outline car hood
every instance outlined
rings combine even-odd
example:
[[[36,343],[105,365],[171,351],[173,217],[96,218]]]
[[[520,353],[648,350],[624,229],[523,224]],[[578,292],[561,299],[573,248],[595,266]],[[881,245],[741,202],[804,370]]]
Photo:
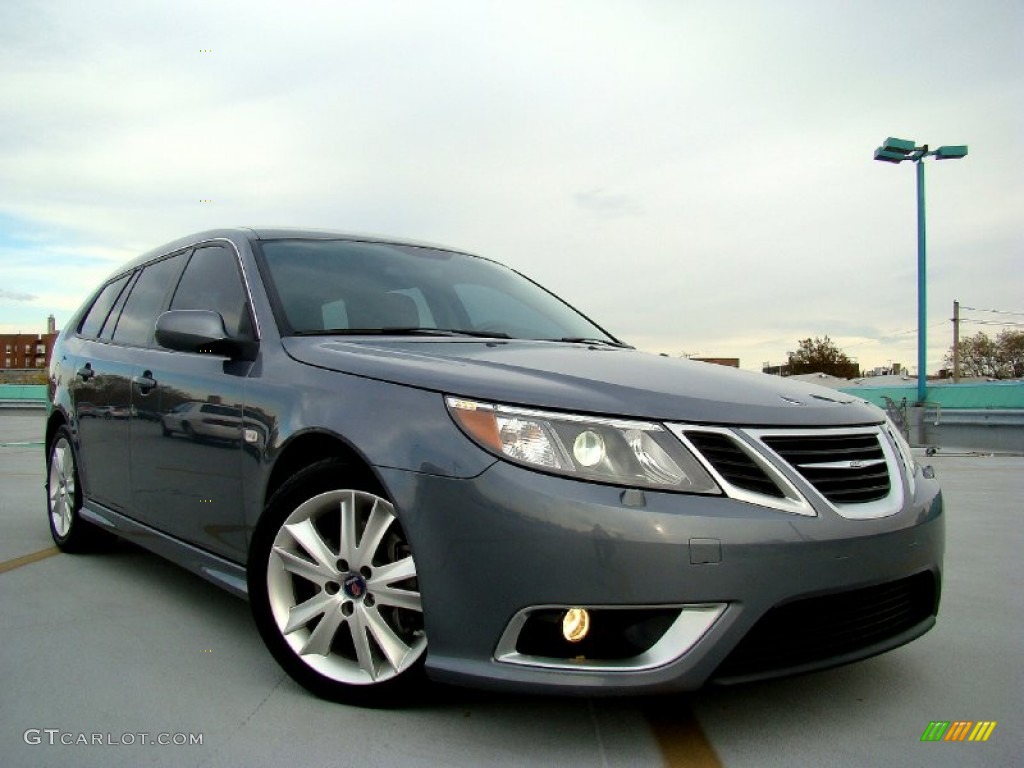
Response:
[[[293,359],[315,367],[481,400],[568,411],[690,423],[797,426],[870,424],[882,421],[882,411],[860,399],[833,390],[711,364],[664,357],[635,350],[593,345],[523,340],[490,340],[439,338],[351,340],[346,338],[283,338],[284,348]]]

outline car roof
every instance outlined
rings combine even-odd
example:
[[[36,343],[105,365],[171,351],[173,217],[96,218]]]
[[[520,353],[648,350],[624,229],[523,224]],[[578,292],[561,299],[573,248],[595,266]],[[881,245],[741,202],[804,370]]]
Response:
[[[245,240],[268,240],[291,239],[316,240],[346,240],[423,247],[474,255],[464,250],[429,242],[387,236],[327,229],[294,228],[284,227],[236,227],[212,229],[187,235],[152,249],[141,255],[130,260],[116,270],[104,282],[117,275],[122,274],[158,258],[206,241],[217,240],[228,240],[238,245]]]

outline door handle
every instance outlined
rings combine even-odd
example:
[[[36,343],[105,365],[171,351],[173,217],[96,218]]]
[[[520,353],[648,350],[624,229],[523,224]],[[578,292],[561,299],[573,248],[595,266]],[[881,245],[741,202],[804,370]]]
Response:
[[[141,394],[145,395],[152,391],[156,387],[158,383],[152,376],[152,372],[147,370],[140,376],[133,377],[133,381],[138,388]]]
[[[76,375],[84,381],[88,381],[95,375],[95,371],[91,368],[91,363],[86,362],[84,366],[76,371]]]

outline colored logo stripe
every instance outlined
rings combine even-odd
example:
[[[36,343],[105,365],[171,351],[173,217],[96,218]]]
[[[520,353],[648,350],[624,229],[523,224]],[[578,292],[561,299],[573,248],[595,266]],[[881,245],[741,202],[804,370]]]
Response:
[[[941,741],[951,722],[948,721],[931,721],[920,738],[921,742],[932,741]]]
[[[963,741],[967,736],[971,728],[975,724],[971,721],[954,721],[951,725],[945,736],[944,741]]]
[[[997,721],[979,721],[969,736],[969,741],[987,741],[997,724]]]
[[[987,741],[992,734],[998,721],[931,721],[923,732],[920,741],[925,742],[935,742],[939,741],[956,742],[970,741],[981,742]]]

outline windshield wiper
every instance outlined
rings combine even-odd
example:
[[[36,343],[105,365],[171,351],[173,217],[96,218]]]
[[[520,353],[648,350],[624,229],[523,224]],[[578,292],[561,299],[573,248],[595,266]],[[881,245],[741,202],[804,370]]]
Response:
[[[563,337],[558,339],[540,339],[546,341],[554,341],[566,343],[575,343],[592,344],[608,346],[619,348],[631,349],[634,347],[620,342],[607,339],[602,339],[586,337]]]
[[[477,331],[465,329],[456,329],[408,326],[378,328],[305,330],[296,332],[295,336],[348,335],[381,335],[414,336],[465,337],[511,339],[508,333],[493,331]]]
[[[380,334],[407,335],[446,336],[463,336],[481,338],[495,338],[508,339],[512,337],[508,334],[498,331],[479,331],[468,329],[440,328],[426,327],[387,327],[379,330]]]

